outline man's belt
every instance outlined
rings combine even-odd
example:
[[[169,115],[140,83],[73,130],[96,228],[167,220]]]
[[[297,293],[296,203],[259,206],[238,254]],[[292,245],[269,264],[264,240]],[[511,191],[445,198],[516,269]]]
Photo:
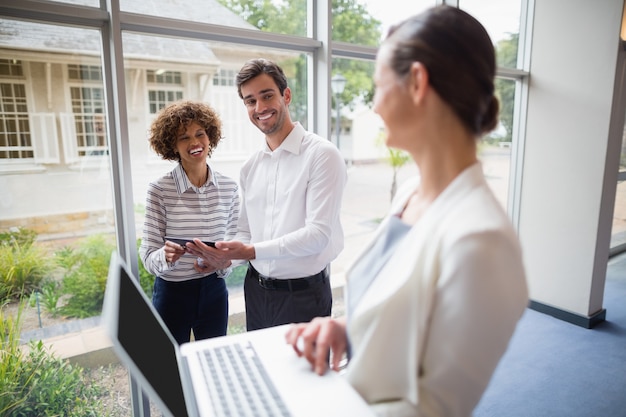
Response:
[[[328,267],[316,274],[308,277],[288,279],[281,279],[273,278],[260,274],[249,262],[248,266],[251,277],[263,288],[269,290],[296,291],[304,290],[309,288],[315,284],[328,279]]]

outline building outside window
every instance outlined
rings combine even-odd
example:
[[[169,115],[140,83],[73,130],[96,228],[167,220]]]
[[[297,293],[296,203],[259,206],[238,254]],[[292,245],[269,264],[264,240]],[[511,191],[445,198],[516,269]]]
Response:
[[[13,68],[17,74],[16,77],[21,77],[21,65],[15,64],[10,64],[0,65],[1,72],[0,75],[0,159],[29,159],[34,157],[34,152],[31,139],[31,131],[30,127],[25,84],[2,78],[8,75],[12,75],[13,71],[5,71]],[[8,60],[1,60],[7,63]]]
[[[155,115],[162,109],[173,102],[183,99],[182,76],[180,72],[174,71],[148,70],[146,75],[149,88],[148,93],[149,109],[151,115]]]

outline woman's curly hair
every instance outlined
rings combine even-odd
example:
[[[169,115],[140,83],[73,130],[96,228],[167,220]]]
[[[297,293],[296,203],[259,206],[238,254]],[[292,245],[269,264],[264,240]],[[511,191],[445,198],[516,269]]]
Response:
[[[212,152],[222,138],[221,131],[222,126],[221,121],[216,111],[210,106],[202,102],[186,101],[177,101],[162,109],[152,124],[150,130],[149,139],[149,143],[153,150],[165,160],[169,160],[180,161],[180,157],[176,151],[177,138],[182,129],[186,129],[192,122],[198,123],[205,131],[209,139],[209,147],[208,156],[211,156]]]

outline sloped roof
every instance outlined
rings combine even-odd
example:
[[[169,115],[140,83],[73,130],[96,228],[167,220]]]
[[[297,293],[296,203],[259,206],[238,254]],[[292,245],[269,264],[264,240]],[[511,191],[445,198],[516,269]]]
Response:
[[[101,46],[99,31],[65,26],[46,25],[24,21],[0,19],[0,48],[6,48],[75,54],[82,53],[100,54]],[[214,0],[122,0],[120,6],[123,11],[136,13],[157,15],[192,21],[224,25],[241,28],[252,29],[256,28]],[[182,39],[141,35],[133,33],[123,33],[124,56],[130,58],[182,62],[191,62],[199,64],[214,63],[218,61],[209,43]],[[65,0],[66,3],[82,5],[91,4],[94,0]]]
[[[258,29],[222,5],[216,0],[120,0],[120,8],[122,11],[143,14],[154,15],[179,19],[206,23],[217,24],[234,27],[252,29]],[[72,0],[76,2],[84,1],[86,0]]]

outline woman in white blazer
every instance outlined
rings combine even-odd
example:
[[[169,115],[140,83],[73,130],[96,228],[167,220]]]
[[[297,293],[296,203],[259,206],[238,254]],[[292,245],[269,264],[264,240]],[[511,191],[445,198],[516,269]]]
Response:
[[[350,358],[344,375],[379,416],[470,416],[484,391],[529,300],[519,242],[507,215],[488,187],[477,154],[477,140],[497,125],[498,101],[494,95],[495,55],[491,40],[481,24],[465,12],[451,6],[438,6],[393,27],[379,50],[376,64],[374,109],[385,122],[387,146],[408,152],[418,167],[419,177],[404,184],[372,240],[347,271],[347,315],[341,318],[318,318],[309,323],[292,326],[285,337],[298,354],[306,357],[318,374],[324,373],[328,365],[328,351],[332,352],[331,367],[336,370],[346,353]]]

